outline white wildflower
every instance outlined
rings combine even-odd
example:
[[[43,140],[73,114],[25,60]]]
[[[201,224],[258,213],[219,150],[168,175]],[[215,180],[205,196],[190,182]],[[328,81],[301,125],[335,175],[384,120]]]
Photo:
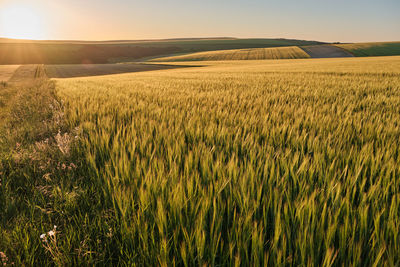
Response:
[[[40,239],[44,239],[46,236],[46,234],[41,234],[40,237]]]
[[[60,130],[57,135],[54,137],[57,143],[57,145],[59,149],[63,154],[68,155],[70,151],[70,148],[71,138],[68,133],[64,133],[62,136]]]

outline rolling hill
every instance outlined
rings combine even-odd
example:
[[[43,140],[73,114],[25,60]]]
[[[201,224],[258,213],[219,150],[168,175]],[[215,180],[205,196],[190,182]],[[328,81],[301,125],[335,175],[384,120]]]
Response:
[[[328,45],[321,42],[290,39],[250,39],[222,38],[191,38],[156,40],[120,40],[102,41],[48,40],[37,41],[33,40],[21,40],[0,38],[0,65],[15,64],[97,64],[152,60],[153,61],[222,60],[267,59],[279,59],[321,57],[341,57],[348,51],[347,55],[361,56],[381,56],[400,55],[400,42],[341,44]],[[335,53],[325,56],[322,47],[338,47],[342,53]],[[318,55],[313,54],[317,49]]]
[[[182,54],[163,57],[152,58],[148,61],[164,62],[171,61],[211,61],[234,60],[251,60],[274,59],[285,59],[308,58],[334,58],[351,57],[355,56],[359,57],[374,56],[389,56],[400,55],[400,42],[392,42],[388,43],[365,43],[343,44],[322,44],[302,46],[294,46],[267,48],[257,48],[216,51],[212,51]]]
[[[180,53],[184,53],[204,51],[234,49],[276,47],[320,44],[320,42],[312,41],[281,39],[245,39],[223,38],[214,39],[209,38],[207,39],[179,39],[157,40],[127,41],[103,41],[99,42],[87,41],[37,41],[5,39],[0,39],[0,64],[63,64],[102,63],[132,61],[143,58]]]

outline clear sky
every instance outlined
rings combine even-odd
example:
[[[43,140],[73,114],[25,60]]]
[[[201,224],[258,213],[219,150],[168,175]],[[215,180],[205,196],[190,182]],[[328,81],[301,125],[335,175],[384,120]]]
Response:
[[[44,39],[106,40],[117,39],[146,39],[192,37],[253,37],[272,38],[276,37],[328,41],[354,42],[371,41],[400,41],[400,0],[250,0],[84,0],[0,0],[0,37]]]

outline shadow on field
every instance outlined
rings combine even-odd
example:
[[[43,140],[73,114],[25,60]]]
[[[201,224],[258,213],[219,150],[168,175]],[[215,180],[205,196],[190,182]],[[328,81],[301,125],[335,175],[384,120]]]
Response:
[[[194,67],[198,66],[181,66],[177,65],[155,64],[73,64],[71,65],[45,65],[45,72],[49,78],[66,78],[79,77],[96,76],[128,73],[149,71],[181,68]]]

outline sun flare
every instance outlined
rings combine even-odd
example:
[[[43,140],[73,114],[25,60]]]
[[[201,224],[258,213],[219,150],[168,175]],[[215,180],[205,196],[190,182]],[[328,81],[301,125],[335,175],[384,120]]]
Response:
[[[26,39],[39,39],[43,38],[45,34],[44,29],[44,24],[40,12],[34,7],[27,4],[20,3],[18,4],[13,3],[5,6],[0,7],[0,37],[4,37]]]

